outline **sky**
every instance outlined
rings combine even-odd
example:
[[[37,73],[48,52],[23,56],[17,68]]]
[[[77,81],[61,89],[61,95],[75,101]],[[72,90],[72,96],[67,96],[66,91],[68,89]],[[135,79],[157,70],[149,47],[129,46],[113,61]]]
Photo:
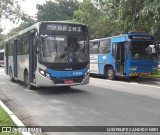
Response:
[[[25,1],[19,0],[19,5],[20,5],[22,10],[27,14],[31,16],[35,16],[35,15],[37,12],[36,8],[36,4],[42,4],[46,2],[44,1],[50,1],[48,0],[23,0]],[[11,30],[13,28],[18,26],[20,24],[14,24],[8,20],[6,18],[5,20],[1,20],[3,21],[1,22],[4,27],[4,31],[1,33],[5,34],[9,32],[9,30]],[[55,0],[50,0],[53,1]]]

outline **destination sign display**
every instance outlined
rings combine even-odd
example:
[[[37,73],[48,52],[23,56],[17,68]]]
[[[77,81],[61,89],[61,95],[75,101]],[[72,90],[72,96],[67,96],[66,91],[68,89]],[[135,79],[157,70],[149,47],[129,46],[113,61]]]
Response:
[[[46,28],[47,30],[60,31],[70,31],[81,32],[81,30],[82,32],[81,27],[71,26],[64,25],[60,25],[48,24]]]
[[[41,30],[50,31],[65,32],[87,32],[87,30],[86,26],[81,25],[67,24],[58,24],[48,23],[44,23],[46,24],[42,24],[41,29]]]
[[[130,39],[139,40],[154,40],[154,37],[152,36],[138,35],[130,35],[129,37]]]

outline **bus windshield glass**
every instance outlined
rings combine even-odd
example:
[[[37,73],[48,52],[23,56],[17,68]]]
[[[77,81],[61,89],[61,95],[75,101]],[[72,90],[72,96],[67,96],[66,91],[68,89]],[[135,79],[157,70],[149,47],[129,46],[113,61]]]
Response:
[[[82,35],[83,36],[69,35],[41,35],[40,55],[40,61],[51,63],[60,63],[77,62],[85,62],[89,61],[87,55],[88,57],[88,49],[86,36]]]
[[[156,46],[154,42],[138,41],[132,41],[130,45],[131,59],[137,59],[146,60],[150,60],[157,59],[157,57]]]

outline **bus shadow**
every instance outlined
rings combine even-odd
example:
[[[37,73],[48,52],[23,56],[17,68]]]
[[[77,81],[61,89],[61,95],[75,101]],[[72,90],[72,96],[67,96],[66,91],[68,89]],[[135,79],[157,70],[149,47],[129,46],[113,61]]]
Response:
[[[117,77],[113,80],[110,81],[119,81],[128,82],[128,83],[132,80],[130,78],[126,77]],[[108,79],[104,76],[98,75],[93,75],[93,74],[89,76],[92,78],[99,79],[106,80]]]
[[[137,79],[137,83],[142,84],[146,84],[150,85],[159,86],[160,84],[160,79],[158,78],[147,78],[141,77]]]
[[[53,95],[58,94],[58,95],[61,94],[70,94],[81,93],[85,93],[87,92],[81,89],[77,87],[79,86],[75,87],[76,86],[66,87],[61,86],[63,87],[59,86],[61,87],[45,87],[33,88],[35,89],[32,89],[38,93],[46,95],[50,95],[55,94]]]
[[[110,81],[114,81],[122,82],[131,83],[135,83],[147,85],[158,86],[160,86],[160,78],[151,78],[137,77],[117,77],[113,80]],[[97,75],[92,75],[89,77],[99,79],[104,79],[102,80],[106,79],[106,77]]]
[[[77,86],[73,86],[67,87],[69,86],[64,86],[48,87],[32,87],[34,88],[30,90],[26,88],[26,85],[25,87],[24,82],[20,81],[13,81],[15,82],[11,82],[18,85],[24,88],[25,89],[27,89],[27,91],[34,91],[41,94],[47,94],[45,95],[54,94],[67,94],[82,93],[87,93],[85,92],[87,91],[83,90],[83,86],[81,85]]]

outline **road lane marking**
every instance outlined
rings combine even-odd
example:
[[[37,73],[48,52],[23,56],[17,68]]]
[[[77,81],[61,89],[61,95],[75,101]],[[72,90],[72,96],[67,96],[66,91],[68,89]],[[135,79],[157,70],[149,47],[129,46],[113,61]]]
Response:
[[[93,86],[95,86],[103,88],[107,90],[111,90],[123,92],[134,94],[146,96],[154,98],[159,100],[160,98],[160,87],[156,86],[152,86],[137,84],[123,82],[119,82],[110,80],[105,80],[103,81],[99,79],[98,80],[96,79],[91,79],[90,84],[88,85]],[[138,87],[138,88],[136,87],[137,85]],[[124,85],[126,84],[127,86]]]
[[[144,86],[145,87],[156,88],[160,89],[160,86],[156,86],[150,85],[141,84],[133,82],[130,83],[126,82],[122,82],[113,80],[109,80],[105,79],[102,81],[101,80],[103,79],[94,78],[89,79],[92,80],[89,82],[94,81],[98,82],[95,80],[101,81],[98,83],[102,82],[100,83],[104,83],[106,82],[105,81],[114,83],[119,84],[117,83],[121,84],[134,85]],[[104,82],[103,82],[103,81],[104,81]]]
[[[150,85],[141,84],[133,82],[129,83],[125,82],[114,81],[114,82],[119,83],[124,83],[128,85],[132,84],[133,85],[138,85],[148,87],[154,88],[158,88],[159,90],[160,86],[156,86]],[[108,81],[112,82],[112,80],[106,80],[104,81]]]

